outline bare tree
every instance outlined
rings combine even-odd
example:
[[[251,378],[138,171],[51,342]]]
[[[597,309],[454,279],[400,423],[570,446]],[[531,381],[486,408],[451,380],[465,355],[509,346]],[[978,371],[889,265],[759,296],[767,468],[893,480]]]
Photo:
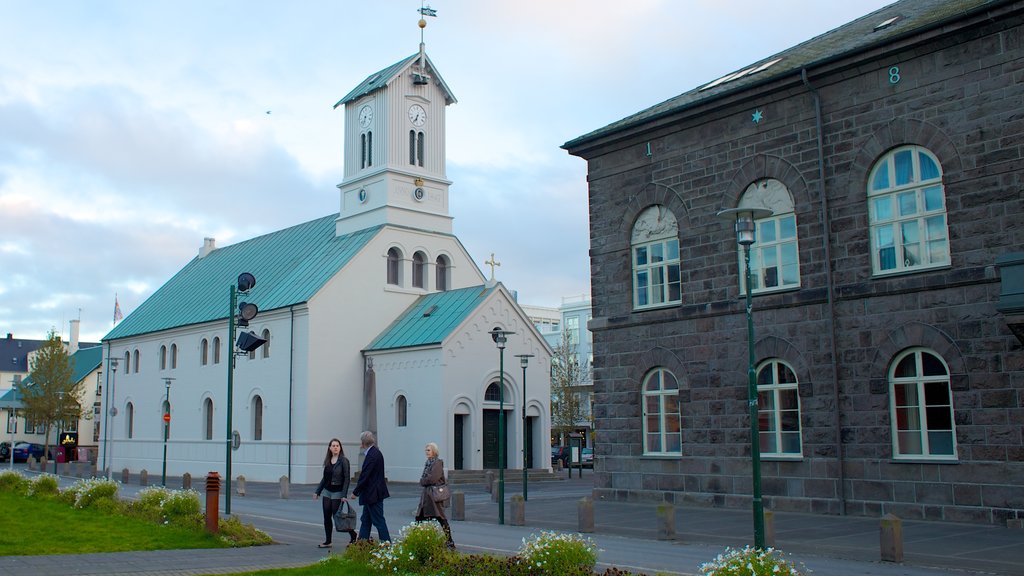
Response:
[[[567,435],[586,419],[588,414],[581,388],[589,379],[589,366],[579,358],[578,345],[568,330],[564,330],[559,344],[554,348],[551,363],[552,367],[551,382],[552,404],[552,426],[561,439],[560,443],[565,445]]]
[[[29,378],[16,384],[19,396],[23,404],[26,419],[44,426],[44,454],[51,453],[49,449],[50,430],[61,422],[78,421],[82,416],[82,408],[79,403],[76,383],[72,380],[73,372],[73,360],[67,355],[60,337],[51,329],[46,341],[36,352],[31,361]]]

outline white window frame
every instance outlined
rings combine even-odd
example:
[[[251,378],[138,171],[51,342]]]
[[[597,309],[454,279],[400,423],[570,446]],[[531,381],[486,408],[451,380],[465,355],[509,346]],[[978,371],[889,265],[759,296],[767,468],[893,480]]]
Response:
[[[940,355],[931,350],[917,347],[909,349],[896,356],[889,369],[890,418],[891,424],[893,458],[897,460],[923,460],[949,462],[958,460],[955,417],[948,365]],[[924,375],[923,365],[924,361],[923,355],[930,355],[940,363],[945,373],[941,375]],[[912,355],[916,374],[908,377],[897,377],[896,372],[903,360]],[[939,435],[947,436],[951,453],[933,453],[932,445]],[[944,392],[947,403],[934,402],[934,396],[929,400],[929,387],[933,392],[937,390]],[[904,451],[902,438],[918,443],[920,452]],[[932,421],[946,415],[947,410],[949,430],[940,429]],[[913,391],[912,397],[897,393],[899,386]],[[906,398],[901,405],[899,398]]]
[[[665,206],[655,205],[644,210],[638,217],[634,225],[631,237],[631,248],[633,303],[635,311],[679,305],[682,300],[682,274],[678,233],[678,225],[675,217]],[[660,276],[661,282],[652,282],[655,276]],[[676,294],[672,295],[674,285]]]
[[[802,459],[802,414],[796,372],[784,361],[775,358],[764,361],[757,369],[758,410],[760,451],[761,455],[773,459]],[[791,436],[795,433],[798,448],[794,451],[783,450],[785,436]],[[786,429],[786,414],[794,412],[796,416],[796,430]],[[796,408],[783,408],[782,396],[791,394],[795,400]],[[779,382],[780,368],[792,375],[792,382]],[[765,440],[770,436],[776,450],[766,449]]]
[[[774,292],[799,288],[801,284],[798,232],[792,197],[785,185],[773,178],[752,183],[746,190],[738,207],[770,208],[772,216],[756,220],[755,242],[750,247],[750,260],[753,294]],[[740,294],[746,294],[746,273],[743,247],[737,244]],[[774,270],[775,286],[767,286],[765,262],[775,262],[768,270]],[[795,279],[787,284],[786,279],[795,272]],[[791,234],[783,237],[783,230],[790,230]],[[787,254],[792,258],[791,262],[786,262]]]
[[[658,366],[645,375],[641,388],[643,451],[644,456],[680,456],[682,452],[682,419],[678,394],[678,380],[670,370]],[[659,449],[651,449],[649,441],[656,435]],[[657,422],[657,430],[651,430],[651,419]],[[677,449],[667,449],[673,444],[673,439]],[[648,411],[652,404],[656,405],[654,411]],[[652,389],[652,384],[656,384],[656,389]]]
[[[894,148],[877,161],[869,174],[867,195],[872,272],[877,276],[914,272],[949,266],[951,262],[951,249],[941,164],[929,150],[920,146],[911,145]],[[897,183],[896,156],[909,151],[911,162],[911,173],[907,182]],[[921,155],[928,158],[934,165],[939,175],[924,180],[921,175]],[[918,248],[917,263],[911,262],[915,255],[907,249],[916,243],[911,239],[905,239],[907,232],[916,236]],[[881,256],[882,249],[891,251],[891,258]]]

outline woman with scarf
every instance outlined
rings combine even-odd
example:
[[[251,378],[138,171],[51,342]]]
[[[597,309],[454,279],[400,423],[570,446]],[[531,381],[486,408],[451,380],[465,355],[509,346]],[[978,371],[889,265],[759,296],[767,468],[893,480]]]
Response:
[[[433,486],[443,486],[444,490],[448,490],[444,474],[443,462],[439,457],[437,444],[432,442],[425,445],[425,453],[427,457],[422,475],[419,483],[423,488],[415,519],[416,521],[435,520],[440,524],[447,538],[446,546],[450,549],[456,549],[452,538],[449,524],[444,511],[444,500],[435,501]]]

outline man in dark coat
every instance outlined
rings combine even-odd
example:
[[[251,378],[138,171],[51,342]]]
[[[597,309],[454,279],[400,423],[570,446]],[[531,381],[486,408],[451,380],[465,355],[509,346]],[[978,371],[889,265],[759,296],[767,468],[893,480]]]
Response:
[[[351,494],[357,497],[362,510],[360,522],[359,539],[366,540],[370,538],[371,525],[377,529],[379,540],[384,541],[391,541],[384,515],[383,502],[389,495],[385,477],[385,468],[383,455],[377,446],[374,434],[369,431],[364,431],[360,436],[361,447],[363,451],[364,458],[357,483]]]

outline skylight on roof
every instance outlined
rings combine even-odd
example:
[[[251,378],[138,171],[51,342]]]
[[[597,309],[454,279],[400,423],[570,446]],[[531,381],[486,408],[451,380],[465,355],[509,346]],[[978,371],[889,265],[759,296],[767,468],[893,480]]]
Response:
[[[769,68],[782,60],[782,58],[778,58],[773,60],[757,65],[729,74],[699,88],[699,91],[703,91],[725,83],[733,81],[749,75],[755,74]]]
[[[900,20],[901,16],[897,15],[884,21],[880,23],[874,27],[874,32],[888,27],[895,23],[896,21]]]

